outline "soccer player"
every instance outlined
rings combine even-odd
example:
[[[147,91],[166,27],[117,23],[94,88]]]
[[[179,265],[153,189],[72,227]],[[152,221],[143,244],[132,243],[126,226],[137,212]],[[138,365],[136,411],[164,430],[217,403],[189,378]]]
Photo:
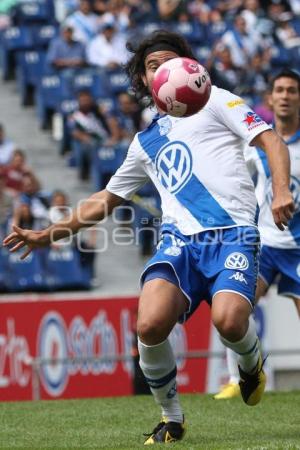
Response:
[[[272,203],[274,222],[282,230],[293,215],[293,200],[289,188],[289,163],[288,149],[276,133],[236,96],[214,86],[208,103],[199,113],[187,118],[174,118],[159,111],[151,124],[144,131],[137,133],[130,145],[126,159],[104,190],[93,195],[74,210],[70,217],[40,231],[25,230],[15,227],[13,232],[4,240],[4,245],[12,245],[11,252],[27,246],[23,258],[36,248],[78,232],[83,227],[100,221],[124,200],[129,200],[150,177],[158,190],[162,200],[163,219],[160,242],[156,253],[147,264],[141,278],[142,290],[139,301],[137,328],[140,365],[156,401],[161,407],[162,419],[146,439],[145,445],[173,442],[181,439],[185,431],[184,417],[176,389],[176,364],[168,337],[177,320],[184,321],[193,312],[203,298],[210,299],[212,320],[224,344],[240,354],[241,391],[246,404],[255,405],[260,401],[265,387],[265,376],[255,328],[248,319],[253,307],[257,274],[257,262],[259,247],[259,236],[256,224],[256,200],[253,185],[243,155],[243,146],[245,142],[265,149],[271,171],[274,195]],[[130,47],[133,55],[126,68],[138,96],[149,95],[156,69],[164,62],[176,57],[194,57],[186,41],[178,34],[159,30],[143,40],[136,48]]]
[[[247,148],[246,159],[251,174],[257,178],[257,185],[256,189],[258,200],[260,205],[259,228],[261,235],[262,246],[259,267],[259,273],[256,294],[256,301],[266,293],[276,276],[279,276],[278,287],[278,294],[292,298],[296,306],[300,318],[300,280],[299,276],[300,246],[300,127],[299,113],[300,105],[300,76],[292,70],[284,69],[272,79],[270,101],[274,114],[274,128],[286,143],[289,149],[291,164],[291,178],[290,189],[293,194],[296,209],[294,217],[289,223],[289,227],[281,233],[273,223],[271,205],[273,196],[270,175],[270,169],[264,153],[260,148]],[[239,378],[237,363],[237,355],[227,348],[226,352],[229,375],[229,381],[214,398],[218,400],[230,398],[240,395]]]

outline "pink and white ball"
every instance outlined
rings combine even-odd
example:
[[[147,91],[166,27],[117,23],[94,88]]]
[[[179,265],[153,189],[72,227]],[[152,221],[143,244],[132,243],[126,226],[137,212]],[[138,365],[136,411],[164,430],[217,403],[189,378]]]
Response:
[[[167,61],[160,66],[155,73],[152,86],[152,96],[157,106],[164,112],[172,116],[179,117],[188,117],[200,111],[206,104],[209,99],[211,91],[211,81],[208,73],[206,69],[196,61],[192,59],[184,57],[178,57]]]

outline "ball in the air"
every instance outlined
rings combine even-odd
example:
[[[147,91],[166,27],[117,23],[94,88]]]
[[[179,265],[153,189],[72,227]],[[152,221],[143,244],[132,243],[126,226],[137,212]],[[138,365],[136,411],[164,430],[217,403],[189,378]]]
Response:
[[[188,117],[200,111],[206,104],[210,96],[211,88],[211,81],[207,70],[195,60],[184,57],[178,57],[169,60],[159,66],[155,73],[152,86],[152,96],[155,103],[160,109],[171,116],[180,117]]]

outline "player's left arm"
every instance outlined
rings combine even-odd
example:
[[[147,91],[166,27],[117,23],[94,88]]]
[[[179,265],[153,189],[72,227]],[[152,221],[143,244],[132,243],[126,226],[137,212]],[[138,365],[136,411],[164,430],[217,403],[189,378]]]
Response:
[[[275,131],[271,130],[265,130],[256,136],[251,142],[251,144],[264,150],[266,153],[272,177],[273,200],[272,203],[272,212],[275,223],[280,230],[284,230],[284,227],[288,225],[288,221],[292,218],[294,210],[294,201],[289,187],[290,183],[290,163],[289,150],[283,141]]]

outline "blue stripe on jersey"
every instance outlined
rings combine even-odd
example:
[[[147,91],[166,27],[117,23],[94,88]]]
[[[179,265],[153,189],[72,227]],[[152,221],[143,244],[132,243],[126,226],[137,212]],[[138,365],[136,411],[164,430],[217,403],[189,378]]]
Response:
[[[266,154],[261,148],[257,147],[256,146],[256,150],[263,166],[266,177],[269,178],[271,175],[270,169],[268,163]]]
[[[299,247],[300,243],[300,213],[296,213],[293,217],[289,222],[288,227],[288,231],[292,234],[293,238]]]
[[[300,139],[300,131],[299,129],[296,133],[287,140],[284,142],[288,145],[296,142]]]
[[[196,176],[193,173],[183,187],[176,192],[174,194],[177,199],[198,221],[204,228],[221,227],[235,225],[235,223],[230,216],[214,198]],[[159,132],[159,124],[156,122],[152,122],[152,124],[144,131],[138,134],[139,141],[143,149],[148,155],[154,164],[158,152],[162,147],[170,141],[165,135],[161,136]],[[173,165],[178,162],[177,160],[177,155]],[[183,147],[187,147],[186,144],[182,143]]]

